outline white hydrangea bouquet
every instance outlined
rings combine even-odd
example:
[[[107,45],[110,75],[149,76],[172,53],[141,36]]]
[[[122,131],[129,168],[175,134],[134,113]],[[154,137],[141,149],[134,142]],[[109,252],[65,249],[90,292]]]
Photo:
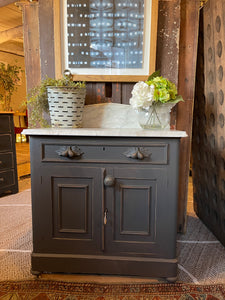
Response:
[[[170,112],[173,106],[180,101],[183,101],[183,97],[177,94],[177,90],[175,84],[160,75],[159,71],[155,71],[145,82],[141,81],[135,84],[132,91],[132,96],[130,99],[130,104],[133,108],[138,114],[138,118],[140,126],[144,128],[168,129],[170,124]]]

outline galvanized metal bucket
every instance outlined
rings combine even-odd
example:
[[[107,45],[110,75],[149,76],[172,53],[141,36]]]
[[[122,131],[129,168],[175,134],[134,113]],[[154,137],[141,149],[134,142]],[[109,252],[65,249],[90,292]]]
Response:
[[[52,86],[47,88],[48,99],[51,124],[52,127],[75,128],[81,127],[82,123],[82,117],[85,100],[86,92],[86,88],[61,87],[56,87]]]

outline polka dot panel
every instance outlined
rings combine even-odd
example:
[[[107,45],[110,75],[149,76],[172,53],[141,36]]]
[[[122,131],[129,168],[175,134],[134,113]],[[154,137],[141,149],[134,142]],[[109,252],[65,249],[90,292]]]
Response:
[[[224,126],[224,116],[221,112],[219,115],[219,124],[222,129]]]
[[[224,101],[224,93],[222,89],[220,89],[218,95],[218,100],[220,105],[223,105]]]
[[[209,119],[209,121],[210,127],[214,127],[215,125],[215,117],[213,113],[211,113]]]
[[[208,74],[208,79],[210,84],[213,84],[214,80],[214,75],[211,69]]]
[[[220,165],[222,170],[225,170],[225,160],[222,156],[221,158],[221,162]]]
[[[214,149],[216,145],[216,139],[214,134],[212,134],[214,133],[210,134],[209,139],[210,145],[212,149]]]
[[[223,48],[221,40],[217,43],[217,54],[220,59],[222,55]]]
[[[219,33],[221,29],[221,20],[220,16],[217,16],[216,18],[215,27],[217,32]]]
[[[225,148],[225,141],[223,136],[220,136],[219,139],[219,146],[220,150],[224,150]]]
[[[196,96],[195,101],[198,101],[198,105],[194,107],[194,114],[192,146],[192,153],[194,169],[193,172],[194,204],[196,211],[200,218],[206,225],[218,238],[225,246],[225,123],[225,117],[224,96],[225,90],[224,73],[225,63],[224,54],[225,32],[225,0],[219,1],[208,0],[208,5],[211,10],[203,8],[203,36],[201,41],[201,30],[199,33],[199,43],[203,45],[198,49],[203,49],[202,53],[198,54],[201,58],[203,53],[204,57],[203,66],[198,64],[196,70],[197,79],[203,72],[205,79],[203,87],[196,84]],[[205,103],[203,106],[203,101],[202,90],[205,97]]]
[[[223,80],[223,67],[220,65],[218,69],[218,78],[220,82]]]
[[[215,169],[217,165],[217,164],[216,160],[217,162],[216,156],[217,155],[213,154],[211,156],[211,162],[210,160],[212,168]]]
[[[212,201],[215,211],[217,209],[218,203],[217,194],[215,193],[213,193],[212,197]]]
[[[206,147],[208,143],[208,138],[206,133],[204,133],[203,142],[204,146]]]
[[[214,94],[211,90],[208,95],[208,103],[211,105],[215,104],[214,103]]]
[[[211,62],[212,62],[213,56],[213,51],[211,47],[208,49],[208,61]]]
[[[210,41],[211,37],[211,26],[209,23],[207,26],[207,31],[206,29],[207,36]]]
[[[203,126],[205,127],[207,122],[206,120],[206,116],[207,115],[203,114],[202,119]]]

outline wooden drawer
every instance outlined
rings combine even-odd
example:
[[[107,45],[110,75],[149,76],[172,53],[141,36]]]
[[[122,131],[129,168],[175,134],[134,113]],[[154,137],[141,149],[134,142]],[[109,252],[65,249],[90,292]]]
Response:
[[[164,143],[141,143],[139,144],[131,143],[124,145],[113,143],[109,144],[97,142],[95,144],[75,143],[73,142],[69,144],[47,143],[43,143],[41,146],[42,156],[41,158],[42,162],[65,162],[100,163],[123,163],[130,164],[128,163],[167,164],[168,162],[168,144]]]
[[[1,115],[0,129],[0,133],[4,133],[11,132],[11,116],[9,115]]]
[[[15,184],[15,172],[12,170],[8,170],[10,171],[4,171],[0,172],[0,189],[4,187],[4,188]]]
[[[12,138],[11,134],[3,134],[1,135],[0,136],[0,152],[11,151],[12,149]]]
[[[13,153],[11,152],[7,153],[0,153],[0,171],[4,169],[9,169],[14,167],[13,158]]]

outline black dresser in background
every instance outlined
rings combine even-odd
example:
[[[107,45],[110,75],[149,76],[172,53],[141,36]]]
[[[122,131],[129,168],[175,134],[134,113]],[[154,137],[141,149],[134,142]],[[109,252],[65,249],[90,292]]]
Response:
[[[14,130],[13,113],[9,112],[0,112],[0,196],[4,196],[5,194],[12,193],[17,193],[18,191],[17,165],[16,162],[15,138]]]

